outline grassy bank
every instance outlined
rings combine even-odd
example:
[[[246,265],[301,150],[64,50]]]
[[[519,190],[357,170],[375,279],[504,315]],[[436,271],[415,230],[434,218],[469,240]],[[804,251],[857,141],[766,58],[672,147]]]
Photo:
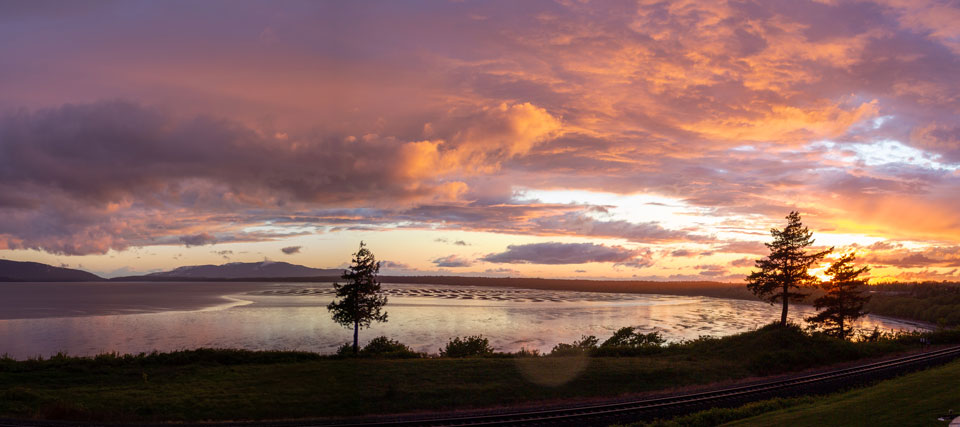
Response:
[[[957,388],[960,383],[960,360],[947,365],[881,382],[876,385],[824,396],[808,396],[786,399],[774,399],[753,403],[737,408],[709,410],[673,419],[634,426],[662,427],[685,426],[712,426],[719,425],[742,426],[827,425],[916,426],[947,425],[946,421],[937,421],[938,417],[947,414],[952,409],[955,414],[960,415],[960,393]]]
[[[252,352],[232,350],[202,350],[135,356],[106,355],[92,358],[54,357],[49,359],[20,361],[0,358],[0,417],[83,420],[140,421],[182,421],[343,416],[522,404],[538,401],[605,396],[645,392],[780,373],[889,354],[916,348],[910,337],[854,343],[804,333],[797,328],[770,328],[717,339],[704,339],[634,352],[630,357],[591,357],[586,355],[526,357],[502,355],[479,358],[419,358],[415,359],[341,358],[294,352]],[[940,334],[939,342],[960,341],[960,331]]]

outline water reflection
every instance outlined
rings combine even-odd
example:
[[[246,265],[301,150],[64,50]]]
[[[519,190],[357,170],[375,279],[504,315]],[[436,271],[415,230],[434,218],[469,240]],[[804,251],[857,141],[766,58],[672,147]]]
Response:
[[[361,342],[382,334],[401,341],[420,351],[435,353],[450,337],[483,334],[497,350],[514,351],[524,348],[548,352],[557,342],[570,342],[584,335],[595,335],[603,339],[622,326],[637,326],[644,331],[660,330],[669,340],[692,339],[702,335],[720,336],[750,330],[779,318],[779,308],[760,302],[697,297],[632,294],[616,294],[468,287],[384,284],[390,296],[387,308],[390,321],[361,332]],[[330,284],[293,285],[289,284],[220,284],[205,290],[229,295],[208,301],[204,311],[192,306],[182,311],[127,314],[108,314],[0,320],[0,352],[18,358],[67,352],[74,355],[88,355],[105,352],[135,353],[154,350],[165,351],[203,347],[297,350],[331,352],[352,338],[352,332],[333,323],[325,307],[332,299]],[[856,326],[863,329],[915,330],[914,324],[869,315]],[[196,291],[187,286],[164,288],[164,299],[175,299]],[[116,287],[84,288],[92,302],[90,312],[95,312],[95,293],[108,293]],[[811,307],[792,308],[792,320],[799,321],[813,312]],[[129,305],[142,306],[133,292]],[[113,297],[111,308],[121,304]],[[6,309],[5,302],[0,302],[0,309]]]

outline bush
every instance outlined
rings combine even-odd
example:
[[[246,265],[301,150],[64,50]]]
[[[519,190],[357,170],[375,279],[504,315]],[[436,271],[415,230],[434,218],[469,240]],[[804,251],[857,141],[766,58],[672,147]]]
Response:
[[[635,331],[635,327],[623,327],[615,332],[612,336],[601,344],[601,347],[625,347],[630,348],[653,347],[659,347],[666,341],[659,332],[653,332],[645,334]]]
[[[335,354],[338,357],[366,357],[389,358],[415,358],[424,357],[425,355],[417,352],[396,340],[392,340],[385,336],[378,336],[364,346],[360,348],[356,356],[353,352],[352,343],[345,343],[338,347]]]
[[[352,343],[345,343],[340,346],[336,349],[335,355],[343,357],[351,357],[356,356],[353,351],[353,347]]]
[[[538,357],[544,355],[537,349],[533,349],[521,348],[520,350],[514,353],[510,354],[511,356],[516,357]]]
[[[493,349],[489,344],[488,338],[484,338],[480,335],[464,337],[457,337],[450,340],[443,349],[439,349],[440,357],[452,357],[456,358],[460,357],[485,356],[493,354]]]
[[[596,349],[599,341],[597,337],[592,335],[588,336],[584,335],[581,339],[570,344],[566,343],[559,343],[553,347],[550,353],[552,355],[571,355],[591,352]]]
[[[396,358],[414,358],[421,357],[421,354],[416,352],[407,346],[397,341],[388,338],[383,335],[372,340],[360,350],[360,354],[364,356],[370,356]]]

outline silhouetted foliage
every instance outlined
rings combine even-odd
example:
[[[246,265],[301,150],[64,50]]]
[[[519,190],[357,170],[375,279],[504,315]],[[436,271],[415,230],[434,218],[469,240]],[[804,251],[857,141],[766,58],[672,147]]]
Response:
[[[444,348],[438,350],[441,357],[451,357],[455,358],[464,357],[493,355],[494,350],[490,345],[488,339],[478,335],[461,338],[457,337],[453,338],[446,344]]]
[[[807,253],[804,249],[813,245],[812,233],[801,222],[799,212],[793,211],[787,216],[788,224],[783,230],[771,229],[771,234],[774,238],[773,242],[764,244],[772,251],[767,257],[756,261],[756,267],[760,269],[751,273],[747,278],[747,287],[756,295],[772,304],[778,302],[782,302],[781,325],[787,326],[788,305],[790,301],[800,302],[806,294],[794,291],[804,287],[815,286],[819,280],[808,273],[808,269],[833,250]]]
[[[332,312],[334,321],[346,327],[353,327],[354,333],[352,349],[354,354],[358,354],[358,329],[369,327],[373,321],[382,322],[387,322],[387,313],[381,311],[387,301],[387,297],[381,294],[381,286],[376,277],[379,272],[380,264],[361,241],[359,250],[355,254],[349,269],[345,271],[341,277],[349,283],[341,285],[334,282],[336,299],[327,306],[328,310]]]
[[[336,351],[335,355],[343,357],[357,356],[359,352],[354,352],[354,348],[352,343],[348,342],[339,346]]]
[[[345,343],[339,347],[336,354],[342,357],[349,357],[353,356],[391,358],[416,358],[425,357],[425,354],[416,352],[406,345],[385,336],[380,336],[373,339],[355,354],[352,352],[352,343]]]
[[[659,346],[666,341],[659,332],[651,332],[646,334],[636,331],[634,327],[623,327],[618,330],[609,338],[602,343],[600,347],[625,347],[634,348],[655,346]]]
[[[516,357],[539,357],[545,355],[537,349],[532,349],[522,348],[516,352],[511,354],[511,356]]]
[[[578,340],[570,344],[566,343],[559,343],[554,346],[550,353],[552,355],[567,355],[583,353],[587,353],[597,348],[599,341],[597,337],[592,335],[588,336],[584,335]]]
[[[821,286],[826,293],[814,300],[814,306],[817,310],[821,310],[817,314],[806,319],[810,323],[823,327],[827,333],[843,339],[852,331],[851,323],[866,314],[863,310],[864,305],[870,300],[870,296],[864,295],[867,280],[859,277],[869,271],[868,267],[855,268],[852,264],[855,254],[846,254],[836,261],[827,269],[826,273],[831,279],[822,283]]]
[[[370,354],[382,354],[396,352],[412,351],[410,348],[396,340],[392,340],[383,335],[375,338],[365,345],[361,351]]]

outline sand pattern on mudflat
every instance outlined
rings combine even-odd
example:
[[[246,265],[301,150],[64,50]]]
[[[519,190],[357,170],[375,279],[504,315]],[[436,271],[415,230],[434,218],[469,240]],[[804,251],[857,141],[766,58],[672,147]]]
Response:
[[[402,288],[384,288],[382,292],[387,296],[404,297],[422,297],[443,299],[515,302],[612,302],[642,300],[650,300],[650,295],[634,294],[557,291],[547,291],[520,289],[428,287],[404,287]],[[273,289],[250,292],[249,295],[272,296],[331,296],[335,293],[332,287],[316,288],[308,288],[298,287]]]

